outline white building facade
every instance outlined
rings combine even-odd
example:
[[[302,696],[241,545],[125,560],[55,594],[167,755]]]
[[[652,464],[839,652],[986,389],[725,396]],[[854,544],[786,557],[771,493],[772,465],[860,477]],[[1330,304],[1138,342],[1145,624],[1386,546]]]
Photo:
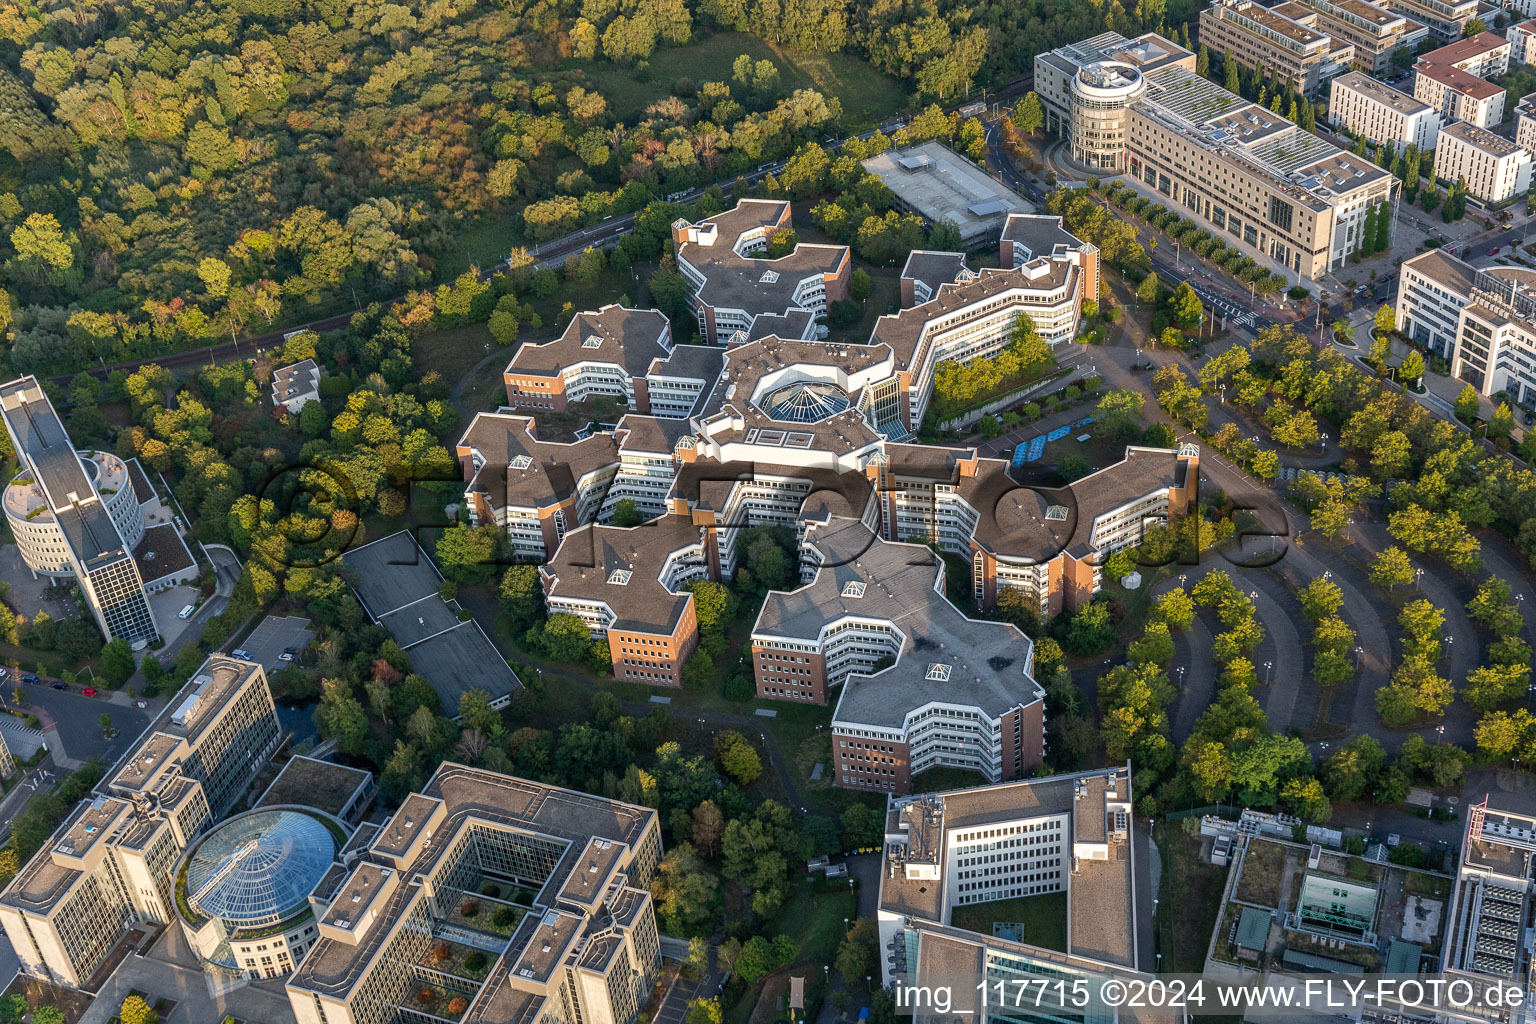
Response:
[[[1528,193],[1531,182],[1532,156],[1527,150],[1484,129],[1463,123],[1457,123],[1440,130],[1434,166],[1434,176],[1451,183],[1464,179],[1471,195],[1488,203],[1495,204]]]
[[[1427,103],[1385,85],[1358,71],[1334,79],[1330,84],[1329,118],[1336,124],[1375,143],[1389,142],[1401,147],[1411,144],[1423,152],[1434,148],[1440,124],[1439,113]]]

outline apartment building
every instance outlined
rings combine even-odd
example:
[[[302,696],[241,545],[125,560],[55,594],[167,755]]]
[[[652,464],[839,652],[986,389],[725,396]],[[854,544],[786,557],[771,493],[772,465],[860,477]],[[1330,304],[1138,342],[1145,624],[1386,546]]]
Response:
[[[1499,266],[1477,269],[1459,258],[1435,250],[1404,261],[1395,308],[1399,331],[1450,359],[1452,374],[1472,385],[1483,395],[1507,395],[1510,401],[1529,410],[1536,407],[1536,273],[1523,268]]]
[[[199,834],[227,814],[277,748],[283,731],[261,666],[216,655],[210,657],[98,786],[95,794],[78,805],[43,848],[33,856],[0,895],[0,922],[27,975],[69,987],[94,992],[114,965],[107,958],[127,929],[135,924],[166,925],[174,921],[173,876],[177,862]]]
[[[1356,136],[1363,136],[1374,143],[1390,142],[1400,149],[1410,144],[1425,152],[1434,148],[1440,124],[1439,113],[1426,103],[1392,88],[1358,71],[1354,71],[1333,80],[1330,85],[1329,118],[1335,124],[1346,128]]]
[[[697,646],[698,626],[693,595],[684,588],[693,580],[720,579],[719,561],[707,530],[695,524],[688,515],[665,515],[632,528],[587,525],[568,534],[549,563],[540,567],[548,612],[574,614],[586,624],[593,639],[607,641],[615,679],[672,687],[681,686],[681,668]]]
[[[74,577],[102,635],[126,640],[139,650],[160,637],[133,550],[145,533],[140,511],[124,462],[109,455],[82,457],[73,447],[64,426],[36,378],[28,375],[0,386],[0,413],[21,471],[6,489],[5,506],[23,557],[34,573]]]
[[[1512,64],[1528,64],[1536,62],[1536,20],[1528,20],[1510,26],[1505,34],[1511,45],[1509,59]]]
[[[939,977],[973,976],[1032,992],[1040,977],[1098,992],[1105,982],[1156,968],[1155,954],[1139,936],[1138,876],[1145,880],[1146,851],[1135,829],[1129,764],[1079,773],[893,799],[888,809],[877,921],[882,979],[937,983]],[[956,908],[1053,893],[1064,894],[1066,948],[1046,948],[1027,926],[1022,935],[993,930],[983,935],[955,924]],[[1121,1021],[1174,1024],[1184,1018],[1175,1011],[1142,1011],[1115,1013]],[[942,1015],[924,1006],[915,1010],[915,1020],[935,1023]]]
[[[1496,984],[1511,992],[1529,989],[1533,975],[1530,950],[1520,941],[1530,916],[1532,900],[1530,865],[1536,850],[1536,817],[1493,806],[1491,796],[1468,808],[1466,830],[1446,917],[1447,925],[1442,964],[1447,980],[1475,992]],[[1457,1006],[1440,1012],[1445,1019],[1481,1022],[1530,1019],[1527,1011],[1487,1006]]]
[[[1503,121],[1505,89],[1455,67],[1439,65],[1421,65],[1414,70],[1414,97],[1432,107],[1439,113],[1443,125],[1459,120],[1483,129]]]
[[[1455,122],[1441,129],[1435,154],[1434,175],[1448,183],[1464,180],[1471,195],[1488,203],[1496,204],[1512,198],[1525,196],[1531,185],[1532,157],[1527,150],[1485,129],[1463,122]]]
[[[686,417],[709,382],[720,373],[720,351],[695,345],[674,346],[669,320],[657,310],[628,309],[613,303],[596,311],[578,313],[560,337],[542,344],[523,343],[503,373],[508,406],[514,409],[564,411],[568,405],[604,395],[639,413],[664,417]]]
[[[1393,57],[1400,49],[1412,53],[1429,35],[1428,27],[1405,15],[1362,0],[1289,0],[1276,6],[1274,10],[1304,26],[1329,35],[1337,41],[1351,44],[1354,49],[1353,68],[1373,74],[1384,74],[1392,68]]]
[[[1356,59],[1353,43],[1308,26],[1292,15],[1316,20],[1315,12],[1295,5],[1267,8],[1252,0],[1216,0],[1199,15],[1200,40],[1213,53],[1223,54],[1250,70],[1260,65],[1278,81],[1308,97],[1316,96],[1331,78],[1347,69]]]
[[[319,382],[324,373],[314,359],[310,358],[276,369],[273,373],[270,385],[271,399],[275,407],[280,407],[288,413],[297,414],[308,402],[320,400]]]
[[[442,1020],[443,1011],[427,1016],[416,996],[430,982],[462,1001],[450,1013],[462,1024],[634,1024],[660,971],[660,947],[652,898],[647,889],[662,855],[657,811],[449,762],[440,765],[421,792],[411,794],[355,855],[348,869],[328,874],[312,895],[320,939],[285,986],[297,1024],[392,1024],[398,1020]],[[490,967],[479,981],[431,969],[430,950],[444,935],[485,949]]]
[[[1516,125],[1515,143],[1529,153],[1536,155],[1536,92],[1521,99],[1516,108]]]
[[[478,412],[455,446],[466,488],[465,497],[472,524],[500,526],[507,532],[515,558],[545,562],[567,531],[594,520],[621,463],[612,433],[600,432],[570,443],[540,441],[536,436],[534,418],[525,415]]]
[[[1480,78],[1493,78],[1507,73],[1512,51],[1512,42],[1493,33],[1485,31],[1474,36],[1461,39],[1420,56],[1415,67],[1453,67]]]
[[[1126,183],[1207,227],[1225,233],[1238,248],[1276,261],[1302,278],[1313,279],[1344,263],[1355,250],[1368,211],[1383,203],[1395,203],[1401,186],[1389,173],[1306,132],[1259,105],[1248,102],[1196,74],[1176,55],[1189,53],[1174,46],[1162,63],[1149,58],[1171,44],[1149,35],[1131,43],[1113,32],[1036,57],[1036,82],[1070,68],[1088,71],[1105,62],[1121,64],[1118,74],[1139,76],[1141,88],[1125,111],[1125,134],[1114,163],[1127,169]],[[1114,56],[1134,49],[1148,57],[1145,72]],[[1064,134],[1070,134],[1070,109],[1056,110]]]
[[[1382,5],[1391,11],[1402,14],[1423,24],[1429,29],[1430,36],[1439,44],[1449,44],[1464,37],[1466,27],[1473,17],[1479,14],[1480,5],[1479,0],[1382,0]]]
[[[812,581],[790,592],[770,591],[752,632],[754,670],[760,697],[826,704],[831,686],[840,688],[832,723],[833,775],[840,787],[896,793],[909,792],[911,776],[937,764],[972,769],[992,781],[1022,777],[1040,762],[1043,751],[1043,690],[1032,677],[1032,644],[1012,624],[971,620],[945,599],[943,562],[922,546],[888,542],[859,519],[835,517],[808,530],[804,544],[815,548],[820,557]]]
[[[681,219],[673,224],[672,232],[678,268],[689,284],[697,314],[699,334],[707,343],[724,345],[741,331],[740,339],[750,337],[760,315],[785,316],[799,309],[817,316],[824,314],[830,302],[846,298],[851,261],[847,246],[798,244],[793,251],[772,260],[764,256],[771,235],[792,229],[790,203],[776,200],[740,199],[734,208],[693,224]],[[813,328],[809,319],[802,321],[807,333]]]

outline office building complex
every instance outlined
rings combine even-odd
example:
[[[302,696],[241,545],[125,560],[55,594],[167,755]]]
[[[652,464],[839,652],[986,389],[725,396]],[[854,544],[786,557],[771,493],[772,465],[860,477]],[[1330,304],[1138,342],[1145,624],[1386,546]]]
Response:
[[[809,530],[806,541],[819,555],[811,582],[791,592],[771,592],[753,627],[753,661],[760,697],[827,703],[829,686],[841,686],[831,726],[835,782],[844,787],[908,793],[912,775],[938,765],[976,770],[990,781],[1022,777],[1039,764],[1043,751],[1043,689],[1033,680],[1031,640],[1009,623],[977,621],[962,614],[945,599],[943,563],[923,546],[887,542],[858,519],[836,518]]]
[[[718,562],[703,531],[687,515],[665,515],[636,527],[586,526],[567,535],[551,563],[540,568],[549,612],[574,614],[586,623],[593,638],[608,642],[614,678],[656,685],[680,686],[682,666],[696,646],[699,634],[693,596],[684,589],[691,581],[719,577]]]
[[[247,811],[220,824],[186,850],[175,877],[176,908],[183,932],[205,969],[238,977],[269,978],[290,974],[317,940],[317,922],[308,896],[331,868],[339,869],[338,854],[350,835],[340,822],[305,806]]]
[[[1496,984],[1518,991],[1528,990],[1532,977],[1532,952],[1523,939],[1530,924],[1532,911],[1531,863],[1536,851],[1536,818],[1491,806],[1490,797],[1468,808],[1466,834],[1446,916],[1443,968],[1448,981],[1465,983],[1477,989]],[[1528,1019],[1528,1014],[1504,1008],[1467,1006],[1441,1012],[1448,1019],[1483,1021]]]
[[[1071,989],[1076,978],[1099,992],[1099,982],[1153,968],[1152,953],[1140,932],[1138,878],[1147,855],[1134,827],[1129,765],[1076,774],[895,799],[888,809],[877,922],[883,981],[937,984],[941,977],[983,977],[1010,992],[1043,978]],[[998,924],[989,935],[970,931],[952,921],[957,907],[1050,894],[1065,894],[1065,949],[1042,945],[1032,904],[1025,902],[1018,916],[1025,921],[1022,936],[1016,925]],[[1106,1014],[1122,1021],[1180,1021],[1178,1012],[1119,1009]],[[930,1007],[917,1007],[914,1019],[927,1022],[949,1019]],[[1052,1013],[1042,1019],[1075,1019],[1076,1015]]]
[[[1002,267],[1022,267],[1039,259],[1064,260],[1080,270],[1079,296],[1082,301],[1097,301],[1101,286],[1099,252],[1096,246],[1078,239],[1064,228],[1061,217],[1036,214],[1010,216],[1004,226],[999,247],[999,262]]]
[[[660,969],[660,944],[648,885],[661,857],[660,830],[655,810],[445,762],[420,793],[411,794],[389,820],[355,848],[348,867],[327,872],[310,897],[318,920],[319,940],[286,987],[297,1024],[390,1024],[403,1020],[455,1019],[464,1024],[634,1024]],[[455,956],[479,949],[490,965],[479,980],[441,968]]]
[[[1303,26],[1329,35],[1337,42],[1353,45],[1353,68],[1372,74],[1384,74],[1391,69],[1394,56],[1400,51],[1411,53],[1428,37],[1428,27],[1411,18],[1364,0],[1289,0],[1274,7],[1276,12],[1290,18]]]
[[[1295,4],[1286,4],[1281,8],[1267,8],[1252,0],[1215,0],[1211,6],[1199,13],[1200,39],[1213,54],[1223,54],[1249,70],[1260,65],[1278,81],[1308,97],[1315,96],[1328,80],[1347,69],[1355,60],[1354,44],[1302,23],[1294,15],[1316,20],[1315,12]]]
[[[1461,310],[1469,301],[1476,274],[1471,265],[1440,250],[1431,250],[1401,263],[1395,310],[1397,329],[1406,336],[1448,361],[1454,354]]]
[[[1357,248],[1367,212],[1383,203],[1396,203],[1401,185],[1387,172],[1308,133],[1257,104],[1250,103],[1193,73],[1192,54],[1151,33],[1131,42],[1113,32],[1036,56],[1036,85],[1050,122],[1075,141],[1072,106],[1058,99],[1082,81],[1095,84],[1110,74],[1125,84],[1093,114],[1095,120],[1123,119],[1124,133],[1099,139],[1092,150],[1083,150],[1073,141],[1073,157],[1091,165],[1128,171],[1127,182],[1160,202],[1171,200],[1174,210],[1229,236],[1229,243],[1277,262],[1303,278],[1315,278],[1346,261]],[[1113,103],[1125,104],[1115,115]]]
[[[110,967],[109,955],[127,929],[137,924],[166,925],[175,920],[176,864],[200,834],[229,811],[279,745],[281,730],[266,679],[260,665],[213,655],[98,786],[96,795],[82,802],[0,895],[0,922],[26,973],[61,985],[94,991]]]
[[[1132,41],[1112,32],[1036,56],[1034,80],[1046,117],[1046,129],[1069,141],[1074,160],[1113,174],[1127,170],[1129,138],[1126,124],[1131,106],[1147,95],[1149,74],[1176,66],[1192,73],[1196,66],[1196,54],[1152,32]]]
[[[1334,124],[1344,127],[1357,136],[1362,136],[1374,143],[1389,142],[1400,148],[1412,144],[1422,151],[1434,149],[1440,124],[1439,113],[1426,103],[1385,85],[1356,70],[1335,79],[1330,84],[1329,117]]]
[[[1450,360],[1452,374],[1473,385],[1482,395],[1508,394],[1511,401],[1528,409],[1536,405],[1536,274],[1524,268],[1497,266],[1479,270],[1459,258],[1434,250],[1403,262],[1395,311],[1399,331]]]
[[[478,413],[456,444],[471,522],[480,525],[496,525],[506,530],[516,558],[544,562],[554,551],[567,531],[593,520],[618,469],[619,460],[612,433],[598,433],[570,443],[544,442],[536,438],[534,418],[513,413]]]
[[[679,219],[672,228],[677,267],[689,284],[695,306],[700,337],[713,344],[725,344],[740,333],[741,338],[753,337],[759,316],[775,317],[771,332],[809,338],[813,328],[812,317],[824,314],[830,302],[845,299],[852,262],[847,246],[800,244],[787,254],[771,259],[765,256],[772,235],[792,228],[790,203],[776,200],[741,199],[735,208],[692,224]],[[787,332],[788,323],[800,330]]]
[[[1479,0],[1382,0],[1382,5],[1389,10],[1402,14],[1423,24],[1429,29],[1430,36],[1441,44],[1449,44],[1464,37],[1466,26],[1479,11]]]
[[[1488,203],[1496,204],[1515,197],[1524,197],[1530,188],[1532,157],[1527,150],[1485,129],[1463,122],[1455,122],[1440,130],[1434,164],[1434,177],[1452,183],[1464,180],[1471,195]]]
[[[703,389],[719,375],[720,363],[719,349],[673,345],[669,320],[657,310],[636,310],[610,304],[597,311],[577,314],[559,338],[542,344],[526,343],[520,347],[503,374],[509,408],[564,411],[568,404],[604,395],[639,413],[664,417],[687,417]]]
[[[1435,109],[1440,115],[1442,122],[1463,121],[1481,129],[1502,122],[1505,102],[1505,89],[1451,65],[1420,65],[1414,72],[1414,97]]]
[[[0,412],[21,470],[4,494],[6,514],[24,561],[34,573],[74,577],[103,635],[127,640],[138,649],[159,637],[133,550],[145,533],[138,503],[123,460],[102,452],[76,453],[53,406],[34,377],[25,377],[0,386]]]
[[[1477,35],[1459,40],[1429,52],[1418,58],[1415,67],[1452,67],[1480,78],[1498,77],[1508,71],[1512,46],[1510,41],[1491,32],[1482,32]]]

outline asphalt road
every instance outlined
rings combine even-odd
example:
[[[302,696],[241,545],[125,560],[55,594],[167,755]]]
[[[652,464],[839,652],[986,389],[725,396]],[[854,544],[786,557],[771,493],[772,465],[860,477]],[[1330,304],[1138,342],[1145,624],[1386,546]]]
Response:
[[[24,686],[26,698],[25,710],[38,714],[46,729],[50,723],[57,732],[64,755],[75,761],[98,755],[109,763],[123,753],[141,734],[151,719],[151,709],[137,709],[121,695],[116,700],[105,697],[84,697],[75,686],[66,691],[54,690],[46,682]],[[98,720],[103,711],[111,714],[116,734],[111,740],[103,739]],[[6,704],[11,705],[8,689],[4,694]],[[88,677],[83,682],[86,687],[91,684]]]

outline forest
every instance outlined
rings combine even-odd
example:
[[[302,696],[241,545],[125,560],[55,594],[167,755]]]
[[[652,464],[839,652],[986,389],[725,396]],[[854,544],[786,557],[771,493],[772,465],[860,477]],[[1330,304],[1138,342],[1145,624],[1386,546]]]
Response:
[[[736,176],[846,126],[839,97],[802,86],[796,56],[841,54],[914,104],[951,104],[976,87],[1001,83],[1029,70],[1035,52],[1112,27],[1128,33],[1190,16],[1157,0],[1076,4],[1061,0],[959,5],[951,0],[782,0],[752,4],[723,0],[599,0],[498,4],[443,0],[254,0],[134,3],[45,1],[0,4],[0,328],[12,371],[59,373],[142,358],[309,321],[450,279],[473,264],[494,265],[516,245],[533,244],[641,207],[671,191]],[[776,59],[739,55],[719,81],[666,81],[666,94],[637,110],[612,82],[648,82],[657,51],[702,52],[713,34],[728,30],[753,34]]]

